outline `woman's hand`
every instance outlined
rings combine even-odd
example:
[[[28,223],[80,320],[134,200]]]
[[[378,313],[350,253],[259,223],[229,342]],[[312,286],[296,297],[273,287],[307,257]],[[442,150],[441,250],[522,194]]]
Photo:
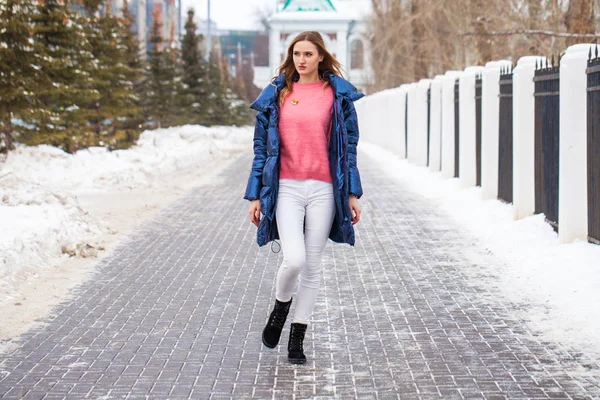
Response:
[[[250,217],[251,222],[258,227],[260,222],[261,209],[260,200],[252,200],[251,203],[249,211]]]
[[[354,225],[359,222],[361,213],[361,210],[357,197],[353,195],[349,195],[349,205],[351,210],[352,218],[352,224]]]

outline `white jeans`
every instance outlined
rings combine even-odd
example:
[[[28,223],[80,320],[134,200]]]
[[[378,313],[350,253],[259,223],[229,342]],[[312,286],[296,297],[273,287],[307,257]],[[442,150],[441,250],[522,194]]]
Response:
[[[295,312],[292,322],[308,325],[315,305],[320,285],[322,272],[322,255],[329,236],[334,216],[334,202],[333,187],[331,183],[315,180],[304,180],[280,179],[276,211],[277,225],[284,257],[277,274],[276,291],[277,301],[288,302],[292,297],[292,293],[298,281],[298,288],[295,304]]]

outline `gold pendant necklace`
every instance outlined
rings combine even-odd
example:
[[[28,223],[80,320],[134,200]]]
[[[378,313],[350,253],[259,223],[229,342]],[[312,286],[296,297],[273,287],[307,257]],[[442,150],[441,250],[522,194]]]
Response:
[[[298,100],[293,98],[292,100],[291,98],[291,103],[294,105],[298,104],[299,101]]]

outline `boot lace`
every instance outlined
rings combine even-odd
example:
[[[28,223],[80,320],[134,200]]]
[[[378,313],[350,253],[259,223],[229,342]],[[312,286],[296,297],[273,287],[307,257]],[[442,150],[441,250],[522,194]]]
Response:
[[[276,307],[274,311],[274,314],[270,325],[278,328],[283,328],[287,315],[287,311],[285,307]]]
[[[292,329],[290,343],[292,350],[297,351],[303,352],[303,342],[305,334],[305,331],[300,329]]]

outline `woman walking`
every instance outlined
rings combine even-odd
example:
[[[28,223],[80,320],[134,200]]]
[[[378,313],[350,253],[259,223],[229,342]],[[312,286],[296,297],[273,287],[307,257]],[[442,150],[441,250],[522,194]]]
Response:
[[[352,103],[363,96],[354,86],[341,77],[340,64],[326,49],[321,34],[312,31],[299,34],[289,46],[285,60],[279,69],[280,74],[262,92],[251,107],[257,111],[254,139],[254,159],[244,198],[252,202],[249,211],[251,222],[258,226],[257,241],[260,246],[280,238],[283,255],[283,261],[277,272],[275,305],[261,336],[264,345],[272,349],[278,344],[292,301],[292,294],[298,281],[296,306],[291,325],[288,346],[288,359],[291,363],[302,364],[306,362],[303,347],[304,336],[316,302],[322,271],[322,254],[328,238],[335,242],[353,245],[355,240],[353,227],[360,219],[360,208],[358,200],[362,194],[356,151],[359,133],[356,112]]]

